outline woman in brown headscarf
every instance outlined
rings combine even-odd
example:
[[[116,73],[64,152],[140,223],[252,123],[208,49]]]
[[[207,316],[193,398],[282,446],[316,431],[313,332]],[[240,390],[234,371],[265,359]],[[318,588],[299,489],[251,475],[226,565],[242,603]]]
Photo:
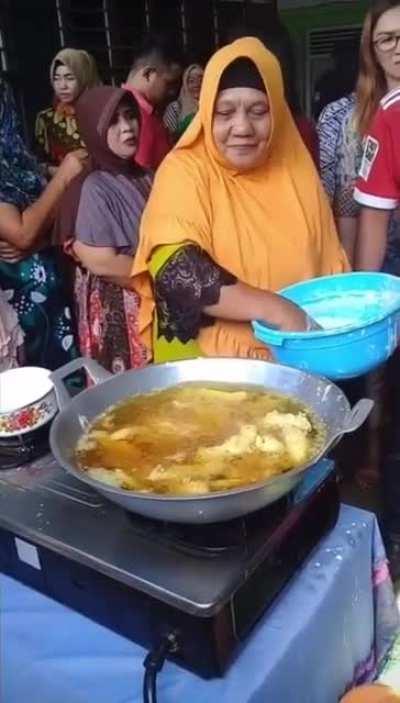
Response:
[[[140,219],[151,188],[152,176],[134,162],[140,127],[140,112],[135,98],[125,90],[104,86],[86,91],[77,103],[76,110],[78,124],[89,154],[89,167],[71,184],[62,201],[56,224],[56,239],[59,243],[68,241],[80,263],[76,270],[75,295],[78,307],[79,337],[81,353],[96,359],[113,373],[142,366],[146,360],[145,351],[139,337],[137,322],[140,299],[135,292],[124,288],[128,281],[137,245]]]
[[[86,51],[66,48],[57,53],[51,64],[50,71],[50,81],[54,91],[54,102],[52,106],[42,111],[37,115],[35,131],[36,150],[40,160],[46,165],[49,176],[53,175],[55,170],[67,153],[83,146],[75,116],[75,102],[85,89],[93,87],[100,83],[94,58]]]

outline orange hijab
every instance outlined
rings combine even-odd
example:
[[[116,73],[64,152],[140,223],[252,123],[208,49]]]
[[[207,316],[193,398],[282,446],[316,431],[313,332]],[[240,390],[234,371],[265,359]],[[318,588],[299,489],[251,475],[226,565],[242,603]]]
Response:
[[[317,276],[345,271],[348,267],[346,257],[339,243],[332,214],[313,163],[293,121],[289,108],[285,102],[281,71],[277,59],[256,38],[242,38],[216,52],[206,67],[200,97],[198,113],[176,146],[165,159],[157,172],[152,192],[142,219],[140,239],[133,270],[133,285],[142,298],[139,326],[145,341],[149,346],[154,301],[148,263],[154,250],[161,245],[194,242],[207,252],[214,261],[245,283],[263,289],[275,291],[290,284]],[[226,67],[239,57],[247,57],[253,61],[264,81],[270,104],[272,128],[264,162],[261,166],[246,172],[235,171],[218,151],[212,136],[213,110],[221,77]],[[213,326],[202,329],[198,340],[203,352],[209,356],[258,356],[259,345],[253,337],[249,323],[235,323],[218,320]]]
[[[352,690],[345,696],[341,699],[340,703],[400,703],[400,695],[394,691],[391,687],[387,687],[383,685],[373,684],[374,685],[369,685],[358,687]]]

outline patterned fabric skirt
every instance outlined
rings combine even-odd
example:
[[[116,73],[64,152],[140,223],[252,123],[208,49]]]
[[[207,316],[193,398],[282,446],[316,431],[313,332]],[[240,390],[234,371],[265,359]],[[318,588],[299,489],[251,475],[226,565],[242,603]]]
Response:
[[[81,354],[95,359],[108,370],[113,373],[117,373],[134,368],[143,367],[146,363],[146,351],[140,339],[138,328],[138,315],[140,303],[140,297],[133,291],[125,290],[118,286],[77,267],[75,281],[75,294],[78,310],[79,339]]]
[[[78,356],[70,307],[68,305],[61,267],[54,248],[47,248],[17,263],[0,262],[0,286],[4,293],[5,300],[11,304],[17,315],[19,324],[24,333],[24,358],[26,365],[40,366],[53,370]]]
[[[0,372],[17,367],[23,360],[23,347],[24,337],[23,332],[19,324],[17,315],[12,307],[5,299],[4,293],[0,288]]]

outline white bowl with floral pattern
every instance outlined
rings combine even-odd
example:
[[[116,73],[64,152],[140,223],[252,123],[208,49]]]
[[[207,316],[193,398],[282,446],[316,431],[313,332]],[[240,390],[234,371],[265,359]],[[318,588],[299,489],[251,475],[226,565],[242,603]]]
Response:
[[[38,428],[52,420],[58,411],[58,407],[53,384],[50,378],[50,370],[38,367],[21,367],[0,373],[0,437],[9,437],[24,434]]]

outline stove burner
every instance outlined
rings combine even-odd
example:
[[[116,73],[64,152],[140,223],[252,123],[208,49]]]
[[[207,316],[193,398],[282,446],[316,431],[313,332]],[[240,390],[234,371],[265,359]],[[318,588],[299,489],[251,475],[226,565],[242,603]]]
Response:
[[[168,522],[160,522],[131,513],[127,513],[133,530],[142,537],[147,537],[166,547],[192,556],[206,558],[217,558],[222,555],[231,554],[241,555],[245,558],[249,553],[249,541],[257,540],[257,536],[262,537],[281,521],[291,502],[290,497],[283,497],[282,499],[267,507],[252,514],[225,522],[215,523],[209,523],[202,525],[191,525]]]

